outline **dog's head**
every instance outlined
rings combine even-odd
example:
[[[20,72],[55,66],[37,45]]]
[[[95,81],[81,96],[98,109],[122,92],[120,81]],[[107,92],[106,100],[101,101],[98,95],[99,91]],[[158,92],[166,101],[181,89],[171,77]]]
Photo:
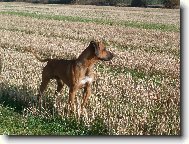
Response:
[[[106,61],[107,61],[111,60],[114,56],[114,54],[107,50],[106,49],[106,48],[103,42],[101,42],[91,41],[89,46],[93,48],[96,56],[99,60]]]

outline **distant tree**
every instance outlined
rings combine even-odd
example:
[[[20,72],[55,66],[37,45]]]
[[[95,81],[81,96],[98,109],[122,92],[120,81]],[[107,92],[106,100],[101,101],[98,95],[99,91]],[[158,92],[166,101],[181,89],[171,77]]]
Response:
[[[146,0],[132,0],[131,5],[133,7],[146,7],[147,5],[147,4]]]
[[[110,4],[112,6],[117,4],[118,0],[105,0],[109,2],[109,6]]]
[[[13,0],[0,0],[0,2],[11,2],[15,0]]]
[[[163,3],[166,8],[175,8],[180,6],[180,0],[163,0]]]

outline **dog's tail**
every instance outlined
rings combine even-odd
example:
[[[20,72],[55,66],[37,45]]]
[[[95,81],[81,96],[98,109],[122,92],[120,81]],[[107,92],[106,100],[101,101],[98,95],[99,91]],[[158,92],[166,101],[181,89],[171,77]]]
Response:
[[[37,59],[41,62],[45,62],[49,61],[48,57],[47,59],[43,59],[38,56],[32,49],[28,49],[27,51],[32,53],[36,58]]]
[[[44,59],[40,58],[37,54],[32,52],[33,55],[41,62],[46,62],[50,60],[48,59]]]

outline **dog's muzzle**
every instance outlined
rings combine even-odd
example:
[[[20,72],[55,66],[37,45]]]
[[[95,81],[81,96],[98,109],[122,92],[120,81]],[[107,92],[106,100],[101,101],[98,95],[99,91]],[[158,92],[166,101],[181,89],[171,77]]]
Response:
[[[103,58],[99,58],[100,60],[105,61],[110,61],[115,55],[112,53],[108,51],[108,52],[107,56]]]

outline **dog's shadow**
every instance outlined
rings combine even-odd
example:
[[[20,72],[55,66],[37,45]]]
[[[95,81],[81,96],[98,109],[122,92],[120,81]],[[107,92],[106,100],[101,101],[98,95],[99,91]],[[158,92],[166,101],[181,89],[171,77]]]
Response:
[[[24,108],[28,107],[30,103],[28,103],[27,96],[28,95],[27,92],[24,87],[20,87],[6,84],[5,83],[1,83],[0,86],[0,104],[5,107],[9,107],[13,109],[15,111],[19,113],[22,113],[24,109]],[[23,96],[25,95],[25,97],[21,97]]]
[[[36,98],[32,98],[31,95],[35,96],[34,95],[34,90],[26,88],[25,86],[15,86],[2,83],[0,83],[0,105],[4,107],[8,107],[15,111],[16,112],[22,115],[24,115],[26,109],[30,108],[33,106],[35,107],[36,102]],[[86,136],[87,135],[108,135],[109,133],[109,131],[107,125],[105,124],[103,119],[98,116],[96,116],[94,120],[91,122],[90,126],[87,126],[84,121],[86,121],[82,118],[78,119],[72,116],[73,117],[62,117],[56,113],[56,108],[54,107],[52,99],[47,98],[47,109],[52,111],[47,111],[51,113],[51,117],[43,117],[44,122],[50,123],[55,120],[64,125],[67,129],[71,129],[75,131],[80,131],[80,129],[83,129]],[[41,117],[41,115],[36,116],[36,118]],[[76,135],[80,135],[80,133],[76,133]],[[52,112],[54,115],[54,117],[52,117]],[[48,133],[51,134],[53,133]]]
[[[5,106],[3,107],[8,107],[12,108],[15,112],[17,112],[21,114],[23,114],[25,110],[29,108],[31,109],[32,107],[36,109],[37,109],[37,96],[36,98],[34,90],[30,89],[29,89],[25,86],[24,85],[20,86],[16,86],[3,83],[0,83],[0,105]],[[46,105],[48,110],[55,110],[52,99],[51,99],[47,97],[46,102],[47,100],[47,104]],[[51,111],[50,111],[51,113],[53,112]]]

